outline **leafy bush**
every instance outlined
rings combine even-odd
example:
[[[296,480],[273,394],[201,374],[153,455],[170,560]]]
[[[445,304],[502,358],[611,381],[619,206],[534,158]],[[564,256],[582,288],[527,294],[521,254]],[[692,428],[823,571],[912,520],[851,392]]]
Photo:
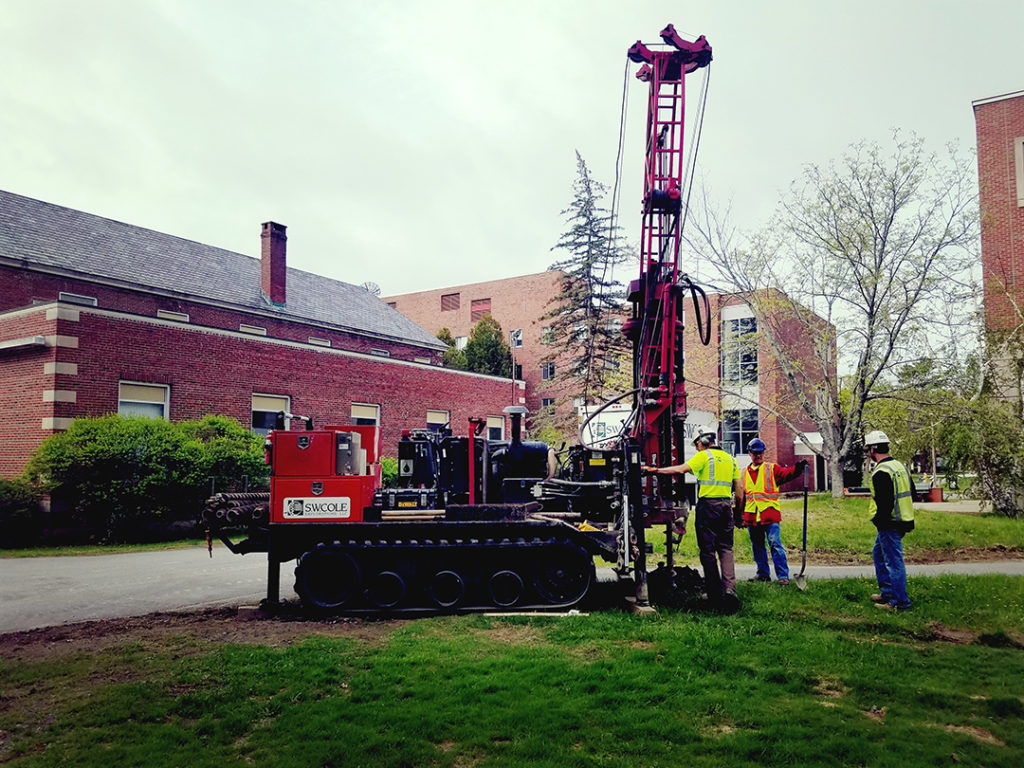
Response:
[[[162,420],[111,415],[106,417],[77,419],[67,431],[47,438],[30,459],[24,476],[52,497],[54,514],[64,514],[63,524],[88,530],[91,537],[110,542],[131,541],[167,533],[173,523],[194,520],[203,501],[215,485],[217,491],[228,490],[239,481],[258,486],[268,473],[262,462],[261,440],[232,419],[210,415],[201,420],[174,424]]]
[[[399,467],[397,458],[385,456],[381,458],[382,476],[381,483],[382,487],[389,488],[397,487],[398,483],[398,479]]]
[[[38,493],[27,483],[21,479],[9,480],[0,478],[0,548],[19,547],[37,543],[42,529],[42,519],[39,504],[40,499]]]
[[[973,469],[978,475],[970,489],[982,498],[991,501],[995,512],[1010,518],[1024,518],[1024,427],[1008,404],[993,398],[984,398],[971,405],[965,417],[947,422],[942,431],[942,437],[948,448],[949,457],[956,466]]]

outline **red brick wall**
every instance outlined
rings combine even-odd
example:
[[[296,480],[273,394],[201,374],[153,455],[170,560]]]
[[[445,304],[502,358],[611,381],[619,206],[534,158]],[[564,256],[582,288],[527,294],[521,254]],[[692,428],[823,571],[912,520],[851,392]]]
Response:
[[[98,300],[98,308],[155,317],[158,309],[189,314],[189,324],[237,331],[241,323],[266,328],[268,336],[304,343],[312,336],[329,339],[333,347],[368,353],[374,348],[387,350],[393,358],[405,360],[428,357],[435,362],[440,362],[440,354],[423,347],[341,331],[329,331],[292,320],[251,312],[239,311],[198,302],[187,297],[179,298],[166,297],[112,286],[97,282],[63,277],[0,266],[0,312],[24,307],[35,303],[56,301],[61,291],[94,297]]]
[[[553,308],[550,302],[559,292],[562,272],[550,271],[535,274],[387,297],[382,298],[422,327],[434,334],[446,327],[456,336],[469,336],[475,322],[471,318],[472,300],[490,299],[490,313],[501,325],[507,342],[509,332],[514,329],[523,329],[523,345],[514,350],[515,362],[522,367],[525,384],[525,403],[531,414],[539,412],[543,398],[563,399],[572,389],[571,384],[561,381],[544,381],[541,375],[541,364],[545,359],[555,356],[556,376],[565,371],[557,359],[558,349],[542,342],[542,329],[551,322],[541,318]],[[454,294],[459,296],[459,309],[443,311],[441,297]],[[561,407],[560,412],[571,408],[571,403]]]
[[[1009,329],[1021,322],[1009,297],[1024,307],[1024,208],[1017,205],[1014,139],[1024,137],[1024,93],[1015,97],[975,105],[981,222],[982,263],[985,293],[985,313],[987,326],[992,329]]]
[[[250,424],[252,392],[290,395],[293,413],[311,416],[318,425],[348,423],[352,401],[380,404],[383,453],[394,457],[401,429],[425,426],[427,409],[449,410],[454,434],[466,434],[469,416],[500,416],[509,399],[510,385],[505,380],[428,366],[313,347],[106,310],[61,304],[68,319],[45,319],[56,304],[0,314],[0,341],[34,335],[75,337],[78,345],[12,352],[0,356],[0,390],[5,417],[0,424],[0,476],[14,476],[21,471],[29,453],[52,431],[41,428],[44,417],[71,418],[117,412],[119,380],[170,385],[170,419],[177,421],[219,412]],[[45,362],[77,363],[77,374],[44,374]],[[75,402],[42,403],[45,388],[74,393]]]

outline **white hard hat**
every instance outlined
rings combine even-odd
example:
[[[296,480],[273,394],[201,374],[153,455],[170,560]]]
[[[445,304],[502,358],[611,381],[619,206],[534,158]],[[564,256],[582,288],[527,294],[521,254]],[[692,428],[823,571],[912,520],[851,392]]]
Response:
[[[883,432],[879,430],[873,430],[866,435],[864,441],[864,445],[867,446],[881,444],[888,444],[890,441],[887,435]]]
[[[695,429],[693,443],[694,445],[705,442],[710,443],[714,442],[717,436],[715,432],[703,426],[700,426]]]

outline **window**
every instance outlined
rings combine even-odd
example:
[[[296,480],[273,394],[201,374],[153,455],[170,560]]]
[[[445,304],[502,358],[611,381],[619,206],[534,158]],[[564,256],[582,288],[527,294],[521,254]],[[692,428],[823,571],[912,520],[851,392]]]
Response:
[[[510,348],[517,348],[522,347],[522,329],[515,329],[509,332],[510,344]]]
[[[552,380],[555,376],[555,364],[552,360],[541,364],[541,376],[542,380]]]
[[[331,347],[332,344],[330,339],[319,337],[312,336],[308,338],[308,343],[314,345],[327,347]]]
[[[456,336],[455,339],[455,348],[458,350],[462,350],[466,348],[468,341],[468,336]]]
[[[424,364],[431,364],[432,362],[431,358],[426,357],[414,356],[414,362]]]
[[[744,452],[749,441],[758,436],[759,426],[758,409],[740,409],[736,410],[722,410],[722,448],[733,455]]]
[[[167,310],[158,310],[156,316],[161,319],[171,320],[179,322],[189,322],[190,316],[186,313]]]
[[[553,408],[555,405],[555,398],[547,397],[542,399],[542,408]]]
[[[150,384],[134,382],[119,382],[118,413],[125,416],[136,416],[152,418],[167,418],[169,407],[169,389],[168,385]]]
[[[393,309],[397,309],[397,302],[391,301],[393,302],[387,302],[387,305]]]
[[[514,378],[518,380],[523,380],[523,369],[522,364],[517,363],[514,367]]]
[[[431,409],[427,411],[426,418],[427,428],[432,431],[441,431],[449,425],[450,419],[449,411],[445,410],[435,410]]]
[[[262,327],[245,324],[240,324],[239,329],[242,332],[258,335],[266,336],[267,332],[266,328]]]
[[[758,380],[757,351],[757,328],[756,319],[751,317],[724,320],[723,326],[722,362],[722,378],[725,383],[739,385],[756,384]]]
[[[500,440],[504,439],[504,429],[505,421],[503,416],[487,416],[487,436],[489,440]]]
[[[491,298],[485,298],[483,299],[475,299],[471,301],[471,321],[475,323],[479,321],[485,315],[490,313],[491,309]]]
[[[546,344],[554,344],[556,340],[554,331],[551,326],[545,326],[541,328],[541,343]]]
[[[453,293],[451,294],[446,294],[441,296],[441,311],[452,311],[460,309],[460,293]]]
[[[251,429],[254,434],[265,435],[276,427],[278,412],[290,412],[290,400],[289,396],[253,393],[251,405]],[[284,429],[289,427],[289,420],[285,419]]]
[[[370,353],[376,356],[386,357],[390,357],[390,351],[384,349],[376,348],[371,348]]]
[[[89,306],[98,306],[98,301],[95,297],[60,291],[58,295],[58,301]]]
[[[370,426],[379,425],[380,421],[380,406],[376,404],[353,403],[351,407],[351,424],[358,426]]]

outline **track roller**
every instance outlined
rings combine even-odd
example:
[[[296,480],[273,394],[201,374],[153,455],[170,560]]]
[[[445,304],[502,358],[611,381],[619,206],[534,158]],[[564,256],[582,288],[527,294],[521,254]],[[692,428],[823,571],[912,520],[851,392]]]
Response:
[[[522,577],[516,571],[503,569],[494,572],[490,577],[488,583],[489,594],[492,602],[497,606],[503,608],[509,608],[515,606],[523,596],[524,584]]]
[[[436,605],[442,608],[448,609],[456,607],[465,595],[466,586],[463,577],[457,572],[450,570],[440,570],[432,576],[429,586],[429,591],[431,598]]]
[[[295,569],[296,582],[295,589],[304,603],[308,606],[323,610],[336,610],[348,603],[359,591],[362,580],[362,574],[357,562],[337,545],[328,545],[320,544],[317,548],[302,554]]]

